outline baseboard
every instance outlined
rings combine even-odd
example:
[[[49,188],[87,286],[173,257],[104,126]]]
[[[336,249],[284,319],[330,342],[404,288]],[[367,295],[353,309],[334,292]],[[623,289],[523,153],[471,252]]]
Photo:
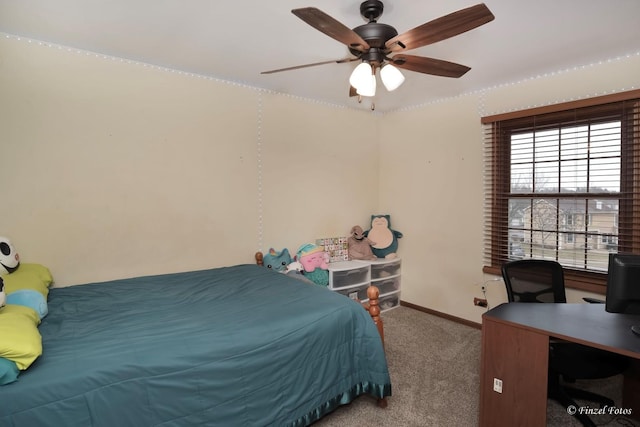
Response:
[[[400,305],[417,310],[422,312],[440,317],[448,320],[478,329],[482,329],[482,325],[479,323],[471,321],[434,310],[414,304],[401,300]]]

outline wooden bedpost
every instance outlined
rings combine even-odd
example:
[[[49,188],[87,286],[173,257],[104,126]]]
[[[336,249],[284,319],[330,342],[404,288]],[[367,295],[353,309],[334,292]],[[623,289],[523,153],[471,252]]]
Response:
[[[381,338],[384,347],[384,327],[382,318],[380,317],[379,298],[379,290],[376,286],[372,285],[367,289],[367,295],[369,299],[368,305],[367,309],[375,324],[377,328]],[[377,405],[382,408],[386,408],[388,406],[387,397],[377,399]]]
[[[263,253],[259,251],[260,252],[256,252],[255,255],[256,264],[260,266],[263,266],[264,262],[263,261]]]
[[[368,304],[367,309],[375,324],[377,328],[384,345],[384,327],[382,318],[380,317],[379,298],[379,290],[376,286],[372,285],[367,289],[367,296],[369,300]]]

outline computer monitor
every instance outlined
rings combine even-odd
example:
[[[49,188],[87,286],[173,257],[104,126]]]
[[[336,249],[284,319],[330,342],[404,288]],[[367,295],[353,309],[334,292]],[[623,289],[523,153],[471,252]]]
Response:
[[[634,254],[621,254],[609,254],[607,287],[605,307],[606,312],[632,314],[640,314],[640,255]]]

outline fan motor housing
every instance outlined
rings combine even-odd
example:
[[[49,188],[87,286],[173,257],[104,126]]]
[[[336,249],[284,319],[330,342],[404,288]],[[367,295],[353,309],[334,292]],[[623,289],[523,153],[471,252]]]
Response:
[[[398,35],[398,33],[395,28],[389,25],[373,22],[368,23],[354,28],[353,31],[355,32],[373,48],[384,48],[386,41]],[[353,54],[357,56],[360,52],[354,49],[350,49]]]

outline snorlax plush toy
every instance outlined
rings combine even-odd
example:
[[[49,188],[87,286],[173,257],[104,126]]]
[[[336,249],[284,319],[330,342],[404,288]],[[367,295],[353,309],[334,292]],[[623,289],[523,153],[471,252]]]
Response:
[[[302,264],[304,270],[303,272],[304,276],[316,284],[322,286],[328,286],[329,280],[328,264],[329,256],[322,247],[310,243],[300,245],[295,258]]]
[[[20,264],[20,258],[18,253],[13,246],[8,238],[0,236],[0,276],[11,273],[18,269]]]
[[[371,245],[372,251],[375,256],[379,258],[385,258],[390,259],[395,258],[398,246],[398,239],[403,236],[401,232],[391,229],[390,219],[390,215],[371,215],[371,228],[365,232],[365,236],[371,239],[371,240],[376,243]]]

